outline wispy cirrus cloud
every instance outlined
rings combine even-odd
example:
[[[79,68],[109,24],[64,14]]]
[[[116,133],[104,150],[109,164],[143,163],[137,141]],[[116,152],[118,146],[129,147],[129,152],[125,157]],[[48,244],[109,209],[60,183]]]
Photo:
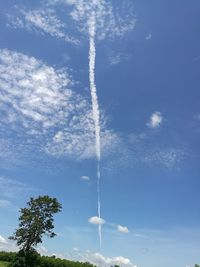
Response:
[[[73,90],[73,81],[70,75],[66,71],[61,69],[57,70],[38,59],[13,51],[2,49],[0,56],[0,101],[1,105],[0,110],[1,117],[0,122],[1,128],[0,135],[3,139],[12,140],[16,149],[18,141],[21,150],[30,148],[33,146],[38,150],[57,157],[64,156],[79,160],[93,158],[95,154],[94,137],[94,127],[92,115],[91,105],[87,98],[77,93]],[[117,139],[117,135],[106,127],[106,119],[102,116],[101,120],[102,122],[102,151],[107,154]]]
[[[161,166],[167,168],[175,168],[179,165],[183,163],[187,157],[187,149],[181,145],[177,144],[170,144],[165,138],[161,141],[158,142],[158,135],[151,135],[147,132],[140,134],[119,135],[115,146],[113,143],[113,154],[118,156],[116,157],[108,157],[109,164],[104,164],[105,170],[113,170],[120,167],[125,167],[132,168],[136,166],[143,166],[145,165],[151,167]]]
[[[15,28],[19,28],[29,30],[27,31],[32,31],[37,32],[43,34],[48,34],[53,37],[60,39],[69,43],[77,45],[79,43],[78,39],[76,39],[72,37],[68,34],[66,32],[66,28],[67,28],[66,24],[59,19],[54,10],[46,7],[38,9],[30,10],[29,10],[22,8],[16,8],[19,14],[19,16],[14,16],[10,14],[7,14],[8,22],[8,26]]]
[[[1,147],[0,156],[3,162],[11,163],[20,164],[20,160],[23,160],[23,153],[33,150],[57,157],[67,157],[74,160],[80,160],[95,158],[94,127],[91,104],[87,97],[79,94],[73,89],[74,82],[71,76],[66,70],[53,68],[42,61],[18,52],[5,49],[0,49],[0,104],[0,143]],[[183,149],[169,145],[163,145],[152,140],[153,136],[132,134],[128,135],[119,134],[108,128],[106,117],[101,110],[101,146],[103,158],[109,159],[109,168],[126,164],[130,166],[137,164],[146,164],[150,165],[160,164],[166,167],[173,167],[184,159],[185,153]],[[117,158],[112,156],[117,154]]]
[[[67,0],[50,0],[51,3],[57,3],[66,4],[73,7],[70,13],[71,17],[76,24],[76,26],[80,32],[88,33],[88,27],[89,27],[88,23],[92,15],[95,14],[96,26],[97,38],[101,40],[107,37],[122,36],[129,31],[134,29],[136,21],[134,14],[132,2],[122,1],[118,4],[118,9],[110,1],[100,0]]]
[[[98,1],[93,0],[49,0],[43,2],[38,9],[29,10],[25,8],[16,7],[16,11],[18,11],[18,15],[7,14],[8,22],[8,26],[15,28],[23,28],[31,31],[35,31],[43,34],[45,33],[57,38],[76,45],[79,44],[80,34],[76,37],[77,34],[70,36],[68,30],[73,28],[88,36],[88,20],[92,13],[95,12],[97,31],[97,38],[100,40],[105,39],[106,36],[110,38],[117,36],[122,37],[125,33],[134,29],[136,23],[136,19],[134,15],[133,6],[131,2],[123,1],[117,4],[121,6],[118,8],[109,1],[101,0]],[[63,9],[63,5],[66,10],[66,16],[60,17],[58,11]]]

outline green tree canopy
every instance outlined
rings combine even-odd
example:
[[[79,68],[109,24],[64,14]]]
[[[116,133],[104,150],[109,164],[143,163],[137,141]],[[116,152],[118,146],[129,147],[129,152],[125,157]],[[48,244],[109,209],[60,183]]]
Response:
[[[53,215],[61,211],[62,207],[60,203],[58,202],[56,198],[51,198],[46,195],[44,196],[40,196],[37,198],[31,198],[29,202],[27,202],[27,207],[20,209],[19,226],[18,228],[10,238],[11,239],[17,241],[17,245],[25,252],[28,252],[39,243],[41,243],[43,235],[47,235],[51,238],[57,235],[53,231],[54,227],[53,223],[54,221]]]

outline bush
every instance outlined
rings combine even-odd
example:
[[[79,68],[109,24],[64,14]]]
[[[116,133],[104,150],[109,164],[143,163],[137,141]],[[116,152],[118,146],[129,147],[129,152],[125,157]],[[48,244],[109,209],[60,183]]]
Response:
[[[17,253],[14,258],[10,265],[10,267],[39,267],[39,262],[40,256],[33,248],[31,251],[27,252],[27,253],[22,250]]]
[[[4,261],[9,262],[13,261],[13,260],[16,255],[16,253],[14,252],[6,252],[2,251],[1,253],[0,251],[0,261]]]

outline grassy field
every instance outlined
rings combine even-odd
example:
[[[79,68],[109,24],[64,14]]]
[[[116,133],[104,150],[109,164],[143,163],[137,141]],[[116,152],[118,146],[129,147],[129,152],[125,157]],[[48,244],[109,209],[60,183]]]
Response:
[[[7,267],[8,265],[8,263],[6,262],[0,261],[0,267]]]

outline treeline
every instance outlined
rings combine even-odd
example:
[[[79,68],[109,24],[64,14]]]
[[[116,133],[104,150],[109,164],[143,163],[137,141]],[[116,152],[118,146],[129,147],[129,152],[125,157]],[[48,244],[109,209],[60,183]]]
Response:
[[[17,253],[15,252],[7,252],[1,251],[0,254],[0,261],[12,262]]]
[[[24,255],[22,251],[17,253],[15,252],[2,252],[4,251],[0,252],[0,261],[5,261],[10,263],[9,266],[12,267],[33,267],[31,266],[38,267],[95,267],[95,266],[87,262],[84,263],[80,262],[57,258],[54,256],[50,257],[46,256],[42,256],[35,251],[28,254],[29,255]]]

